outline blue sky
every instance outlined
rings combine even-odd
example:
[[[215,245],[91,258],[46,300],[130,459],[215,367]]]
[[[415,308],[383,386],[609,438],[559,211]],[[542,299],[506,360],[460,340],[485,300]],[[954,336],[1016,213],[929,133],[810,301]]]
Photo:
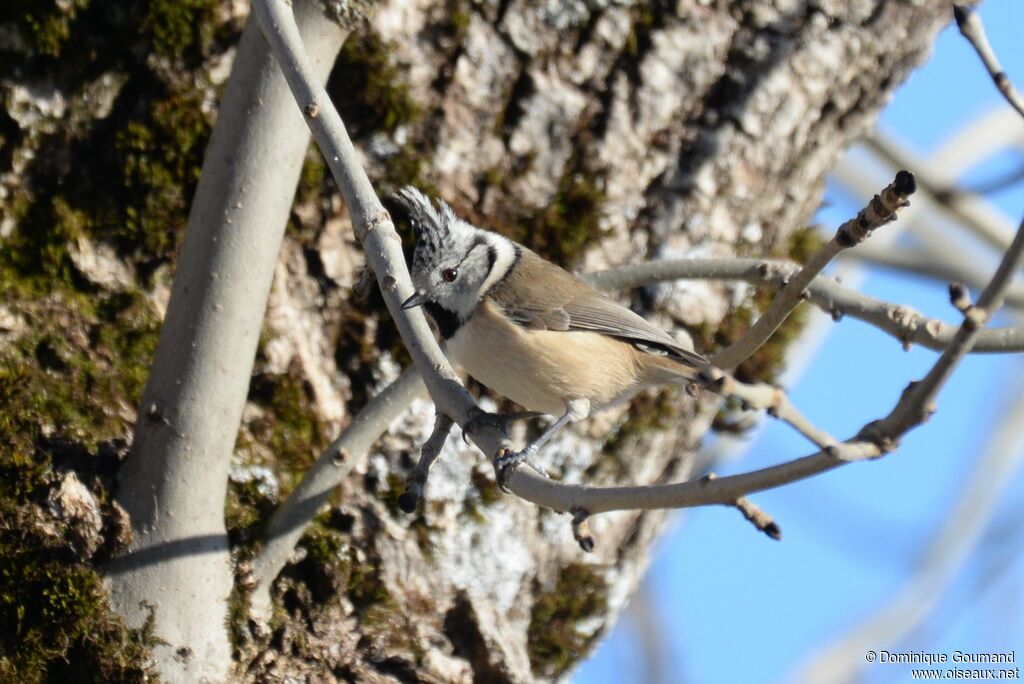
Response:
[[[758,534],[731,509],[709,508],[683,512],[658,547],[645,585],[652,599],[655,626],[671,661],[659,664],[666,681],[706,684],[784,681],[810,654],[889,599],[899,588],[955,499],[1002,404],[1024,384],[1024,358],[988,355],[968,358],[940,396],[937,416],[907,437],[899,451],[880,461],[851,465],[812,480],[757,495],[754,499],[780,522],[785,536],[780,544]],[[984,547],[963,569],[924,628],[903,644],[877,644],[877,650],[990,651],[1017,649],[1018,665],[1024,665],[1024,536],[1020,530],[1024,477],[1018,471],[999,504]],[[936,354],[919,348],[905,353],[897,342],[867,325],[846,318],[832,328],[816,359],[791,390],[793,400],[813,421],[839,436],[849,436],[868,420],[888,412],[906,383],[926,373]],[[952,25],[940,35],[933,57],[898,92],[880,119],[880,127],[923,155],[935,150],[949,135],[1002,101],[969,45]],[[636,625],[624,618],[573,678],[577,684],[645,681],[650,671]],[[1024,88],[1024,1],[988,0],[980,10],[992,43],[1010,77]],[[956,322],[943,284],[873,271],[860,286],[863,291]],[[760,433],[743,458],[719,470],[721,474],[757,468],[809,452],[805,442],[788,429],[773,423]],[[859,203],[830,186],[818,221],[831,229],[857,210]],[[1020,153],[1005,153],[974,170],[966,180],[990,178],[1021,163]],[[908,681],[906,667],[877,665],[863,670],[864,682]],[[996,202],[1010,217],[1024,215],[1024,188],[996,194]],[[1008,571],[993,576],[989,562],[1000,557],[1011,559]]]

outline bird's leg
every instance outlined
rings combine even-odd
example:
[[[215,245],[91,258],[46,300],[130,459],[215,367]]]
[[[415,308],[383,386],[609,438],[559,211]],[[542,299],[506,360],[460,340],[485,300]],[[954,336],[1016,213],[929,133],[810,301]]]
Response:
[[[574,399],[567,402],[566,412],[551,425],[536,439],[520,451],[514,452],[506,450],[495,459],[495,467],[497,475],[497,481],[502,490],[508,492],[506,485],[507,478],[516,467],[525,461],[541,474],[545,475],[544,471],[530,461],[540,448],[564,427],[567,423],[577,421],[589,415],[590,404],[588,399]]]

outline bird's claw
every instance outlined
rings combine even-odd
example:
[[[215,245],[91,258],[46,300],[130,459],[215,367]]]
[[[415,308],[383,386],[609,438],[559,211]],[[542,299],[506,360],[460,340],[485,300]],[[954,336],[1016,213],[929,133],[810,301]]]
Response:
[[[507,481],[512,472],[520,465],[524,463],[529,466],[541,476],[547,479],[548,475],[544,468],[532,458],[537,450],[529,446],[521,451],[502,450],[495,460],[495,466],[497,485],[506,493],[511,493],[507,486]]]
[[[462,438],[468,445],[469,441],[469,435],[475,431],[485,427],[492,427],[500,430],[508,438],[508,428],[512,423],[541,416],[545,414],[529,411],[506,414],[493,413],[481,410],[473,415],[465,424],[462,431]]]
[[[469,444],[469,435],[475,431],[485,427],[493,427],[499,429],[507,436],[507,428],[509,422],[506,417],[500,414],[480,410],[467,421],[463,427],[462,432],[462,437],[465,443]]]
[[[532,455],[527,450],[515,451],[504,449],[495,460],[496,481],[501,490],[506,493],[511,493],[507,486],[507,479],[515,469]]]

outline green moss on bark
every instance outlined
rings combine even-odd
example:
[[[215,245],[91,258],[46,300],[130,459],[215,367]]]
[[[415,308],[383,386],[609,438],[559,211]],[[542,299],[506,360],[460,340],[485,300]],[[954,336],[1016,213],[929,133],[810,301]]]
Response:
[[[79,1],[54,5],[17,2],[0,11],[0,23],[14,26],[24,39],[27,27],[59,24],[41,46],[31,40],[0,47],[0,77],[51,83],[65,98],[67,113],[44,125],[4,127],[5,143],[13,149],[28,142],[35,151],[25,172],[27,180],[5,207],[15,219],[18,228],[7,241],[20,275],[78,286],[67,252],[67,243],[81,235],[108,241],[138,266],[143,276],[175,254],[187,216],[187,207],[195,188],[211,126],[201,106],[211,93],[203,63],[235,41],[239,27],[215,20],[219,3],[214,0],[96,3]],[[109,111],[96,111],[97,101],[110,99]]]
[[[13,682],[72,681],[146,682],[145,660],[149,638],[145,633],[129,630],[108,610],[101,579],[92,568],[75,560],[74,553],[55,537],[47,534],[45,517],[31,507],[5,498],[0,501],[0,680]]]
[[[351,35],[342,47],[327,85],[328,92],[337,104],[341,116],[354,140],[361,140],[376,132],[392,135],[398,128],[415,120],[421,113],[420,107],[411,96],[401,68],[392,59],[390,46],[374,30],[365,30]]]
[[[608,435],[602,447],[602,457],[589,467],[586,474],[588,479],[593,479],[607,474],[610,479],[617,480],[627,475],[629,470],[621,454],[633,454],[631,450],[642,436],[652,430],[664,430],[669,428],[673,422],[679,419],[681,388],[673,386],[659,388],[655,393],[647,392],[639,394],[631,400],[625,418],[612,433]]]
[[[532,670],[536,675],[546,678],[557,678],[584,655],[596,641],[597,635],[584,633],[579,628],[580,622],[604,613],[607,606],[607,583],[592,566],[576,563],[564,567],[551,590],[539,593],[533,607],[527,635],[527,646]]]
[[[588,175],[580,171],[568,170],[560,178],[558,191],[550,203],[536,212],[522,217],[517,223],[518,230],[512,237],[551,260],[561,265],[570,265],[590,246],[597,243],[605,234],[600,225],[601,211],[605,196],[601,176]]]
[[[270,449],[273,456],[273,466],[283,478],[283,493],[287,493],[329,443],[326,427],[318,417],[314,405],[311,388],[296,369],[282,374],[258,373],[253,376],[250,384],[249,399],[262,409],[262,413],[248,424],[251,439]]]
[[[68,2],[59,2],[55,0],[8,0],[4,9],[0,11],[0,22],[11,22],[20,36],[24,38],[34,51],[49,57],[59,57],[70,37],[73,24],[77,15],[90,4],[89,0],[72,0]]]
[[[88,449],[95,449],[100,442],[127,435],[156,344],[158,323],[143,296],[137,293],[112,294],[88,300],[71,293],[66,293],[48,302],[23,303],[15,308],[25,317],[27,332],[0,352],[0,441],[13,446],[15,452],[34,453],[42,438],[70,440]]]
[[[159,321],[148,298],[129,284],[113,293],[88,280],[73,264],[68,247],[81,240],[100,241],[113,246],[128,268],[144,277],[172,257],[181,235],[210,128],[201,106],[211,94],[203,63],[235,42],[240,27],[223,21],[220,0],[130,0],[124,4],[83,0],[0,3],[0,26],[16,38],[0,44],[0,79],[17,84],[51,84],[60,98],[31,90],[46,105],[35,114],[15,120],[13,111],[0,113],[0,173],[18,173],[22,180],[0,203],[0,212],[14,224],[0,246],[0,283],[5,307],[20,322],[11,330],[0,330],[0,626],[0,681],[148,681],[144,664],[150,636],[127,629],[108,609],[93,557],[67,539],[74,523],[51,515],[46,500],[62,472],[72,468],[95,497],[108,527],[114,518],[109,489],[118,458],[114,443],[126,441],[156,344]],[[119,531],[104,529],[100,554],[110,552]]]
[[[106,294],[89,299],[73,291],[56,291],[41,299],[21,299],[35,286],[21,286],[9,291],[13,298],[5,302],[26,319],[25,331],[0,347],[0,541],[0,681],[58,681],[70,675],[77,681],[143,681],[147,636],[127,629],[108,611],[99,576],[85,557],[63,538],[69,523],[49,516],[44,501],[55,483],[54,464],[78,470],[82,481],[88,483],[106,515],[110,515],[109,493],[103,488],[113,470],[109,440],[128,436],[132,417],[155,346],[157,325],[146,301],[139,293]]]

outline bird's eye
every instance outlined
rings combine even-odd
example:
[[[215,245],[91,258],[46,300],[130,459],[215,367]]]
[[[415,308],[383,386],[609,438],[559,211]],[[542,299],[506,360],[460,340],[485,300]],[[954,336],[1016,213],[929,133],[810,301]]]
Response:
[[[441,271],[441,276],[444,281],[450,283],[455,281],[458,275],[457,269],[453,268],[446,268]]]

